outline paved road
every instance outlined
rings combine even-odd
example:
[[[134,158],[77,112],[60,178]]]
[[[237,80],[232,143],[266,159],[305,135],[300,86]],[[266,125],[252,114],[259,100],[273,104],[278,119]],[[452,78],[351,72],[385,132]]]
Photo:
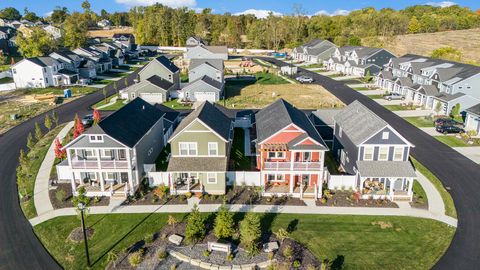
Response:
[[[453,240],[450,246],[444,255],[435,266],[434,269],[478,269],[480,262],[480,199],[478,195],[480,188],[480,165],[473,162],[456,151],[433,138],[369,98],[343,84],[330,78],[299,68],[301,74],[307,74],[346,104],[357,99],[390,124],[406,138],[416,146],[411,153],[413,157],[417,159],[440,179],[444,185],[451,188],[450,192],[454,200],[458,216],[458,227]],[[282,61],[270,58],[261,58],[277,65],[282,65]]]
[[[44,113],[19,125],[9,131],[0,137],[0,151],[1,155],[0,170],[1,181],[0,190],[0,269],[10,270],[11,269],[59,269],[61,268],[57,263],[49,254],[36,237],[30,224],[23,214],[19,205],[16,182],[15,169],[18,163],[18,154],[21,148],[25,148],[26,138],[29,132],[34,132],[34,125],[37,121],[43,126]],[[71,102],[60,106],[56,109],[58,113],[60,123],[71,121],[77,112],[80,117],[87,113],[89,107],[104,98],[101,90]],[[105,86],[109,95],[116,93],[112,85]],[[128,75],[129,84],[132,84],[137,72]],[[122,89],[125,85],[125,80],[121,80],[117,82],[117,88]]]

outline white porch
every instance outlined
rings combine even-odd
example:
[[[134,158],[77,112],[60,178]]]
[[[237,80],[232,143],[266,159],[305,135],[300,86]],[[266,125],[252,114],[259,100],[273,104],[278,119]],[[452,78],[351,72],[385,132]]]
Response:
[[[413,194],[412,190],[413,184],[414,179],[410,177],[360,177],[360,190],[362,194],[362,199],[388,199],[392,201],[399,200],[405,200],[412,201]]]

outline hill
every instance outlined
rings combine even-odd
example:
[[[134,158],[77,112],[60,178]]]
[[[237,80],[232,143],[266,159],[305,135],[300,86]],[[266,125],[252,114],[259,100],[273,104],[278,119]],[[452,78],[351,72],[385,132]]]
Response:
[[[461,51],[463,54],[463,62],[473,62],[480,65],[480,28],[476,28],[474,29],[462,30],[428,33],[412,34],[396,36],[392,41],[387,42],[384,46],[386,49],[399,56],[409,53],[430,56],[433,50],[443,47],[449,46]]]
[[[91,37],[99,37],[110,38],[116,33],[133,33],[133,28],[131,27],[117,27],[119,28],[114,28],[107,30],[102,29],[94,30],[89,30],[88,32],[88,36]]]

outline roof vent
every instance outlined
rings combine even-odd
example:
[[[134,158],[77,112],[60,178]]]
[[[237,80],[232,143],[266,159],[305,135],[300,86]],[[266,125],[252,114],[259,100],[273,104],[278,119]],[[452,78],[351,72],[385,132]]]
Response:
[[[145,110],[145,105],[142,105],[142,110]]]

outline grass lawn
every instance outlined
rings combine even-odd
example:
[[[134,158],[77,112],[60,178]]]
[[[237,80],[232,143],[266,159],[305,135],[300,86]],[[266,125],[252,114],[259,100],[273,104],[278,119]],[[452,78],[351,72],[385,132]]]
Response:
[[[364,87],[353,87],[355,88],[351,88],[358,91],[362,91],[373,90],[375,90],[370,88]]]
[[[262,85],[269,84],[288,84],[289,82],[279,76],[276,75],[271,73],[261,72],[257,72],[256,74],[255,72],[256,82],[258,84],[264,84]]]
[[[336,74],[325,75],[331,78],[333,78],[342,77],[343,75],[339,73],[334,73]]]
[[[434,138],[451,147],[463,147],[480,146],[477,144],[468,144],[463,140],[454,136],[447,136],[443,135],[445,136],[434,136]]]
[[[434,122],[432,119],[424,117],[420,116],[422,117],[404,117],[405,120],[413,125],[417,127],[434,127]]]
[[[265,214],[261,214],[262,230],[265,233],[288,227],[292,228],[291,237],[307,245],[314,255],[320,259],[343,260],[343,269],[430,269],[444,252],[450,243],[455,230],[445,224],[433,220],[405,217],[341,216],[331,215]],[[92,227],[95,231],[89,242],[90,257],[93,263],[93,269],[104,269],[107,264],[107,254],[112,250],[117,253],[143,239],[145,235],[151,234],[157,231],[166,224],[168,214],[162,213],[153,214],[128,214],[88,215],[86,222],[87,226]],[[45,222],[34,227],[34,231],[47,249],[65,269],[86,269],[83,243],[73,243],[66,239],[71,231],[81,225],[78,217],[59,217]],[[238,222],[244,214],[240,213],[234,216]],[[177,219],[181,220],[185,215],[177,214]],[[384,225],[382,230],[379,224]]]
[[[64,93],[64,89],[69,89],[72,91],[72,95],[74,96],[78,96],[88,94],[94,92],[98,90],[97,88],[89,87],[76,86],[73,86],[69,87],[62,88],[56,87],[38,88],[34,88],[22,90],[24,94],[31,94],[29,95],[38,94],[47,94],[62,95],[62,97]]]
[[[412,187],[414,195],[413,193],[413,195],[417,200],[418,203],[428,203],[428,198],[423,188],[420,183],[416,180],[414,180],[413,187]]]
[[[102,80],[98,79],[94,79],[92,83],[95,84],[109,84],[113,82],[111,80],[103,79]]]
[[[160,154],[157,158],[155,162],[156,166],[156,169],[159,171],[166,171],[168,166],[167,158],[171,151],[170,146],[170,144],[167,144],[164,148]]]
[[[113,98],[119,96],[117,94],[113,95],[109,97],[108,96],[105,103],[105,99],[103,99],[99,102],[93,105],[92,108],[96,108],[100,106],[102,106],[109,103]]]
[[[306,69],[311,68],[322,68],[325,66],[321,63],[317,63],[315,64],[311,64],[303,66],[301,67]]]
[[[398,111],[409,110],[413,110],[416,109],[409,106],[398,105],[400,104],[396,105],[384,105],[385,108],[391,111]]]
[[[107,110],[112,111],[117,110],[123,107],[125,105],[124,101],[126,100],[121,99],[117,99],[117,101],[113,104],[109,106],[105,107],[104,107],[98,110]]]
[[[368,95],[366,96],[372,99],[382,99],[384,95]]]
[[[252,168],[252,158],[244,155],[244,130],[241,128],[234,128],[234,139],[232,144],[232,148],[230,157],[232,165],[232,170],[243,171],[250,171]]]
[[[184,72],[180,73],[180,79],[182,83],[185,83],[189,81],[189,78],[188,73],[182,73]]]
[[[133,71],[137,69],[134,67],[122,65],[119,66],[115,68],[118,69],[119,69],[127,71]]]
[[[50,132],[43,136],[43,138],[37,142],[32,150],[28,152],[27,156],[28,158],[28,174],[27,181],[18,183],[19,188],[19,192],[23,197],[26,193],[28,195],[28,199],[22,199],[20,204],[25,216],[29,219],[37,216],[37,214],[34,203],[34,186],[36,177],[38,173],[40,167],[50,146],[54,139],[64,126],[65,125],[60,125],[54,128]]]
[[[411,160],[417,170],[425,176],[436,188],[439,192],[442,198],[445,205],[445,214],[454,218],[457,218],[457,215],[455,207],[454,202],[451,196],[448,192],[444,187],[440,180],[430,171],[415,159],[411,157]]]
[[[99,75],[101,76],[114,77],[114,78],[123,77],[128,75],[129,74],[125,72],[121,72],[107,71],[109,72],[105,72]]]
[[[173,109],[181,110],[184,109],[191,109],[191,106],[183,105],[177,102],[177,99],[172,99],[172,100],[162,103],[164,105]]]
[[[4,84],[13,82],[13,78],[9,77],[5,77],[0,79],[0,84]]]

